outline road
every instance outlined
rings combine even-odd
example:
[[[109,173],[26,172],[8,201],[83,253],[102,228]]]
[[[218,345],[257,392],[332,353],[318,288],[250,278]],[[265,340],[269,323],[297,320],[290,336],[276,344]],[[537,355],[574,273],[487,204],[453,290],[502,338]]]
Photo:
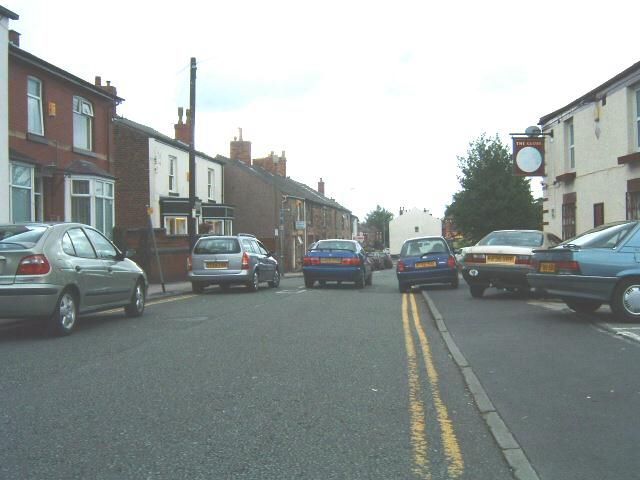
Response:
[[[85,317],[72,337],[43,339],[35,326],[23,325],[0,331],[0,404],[0,478],[13,479],[406,479],[512,479],[511,472],[467,390],[458,368],[453,364],[420,295],[399,295],[392,270],[376,273],[373,286],[359,290],[350,285],[305,289],[301,278],[285,278],[279,289],[262,288],[256,294],[233,288],[228,294],[214,288],[198,296],[187,294],[150,302],[143,318],[127,319],[120,311]]]

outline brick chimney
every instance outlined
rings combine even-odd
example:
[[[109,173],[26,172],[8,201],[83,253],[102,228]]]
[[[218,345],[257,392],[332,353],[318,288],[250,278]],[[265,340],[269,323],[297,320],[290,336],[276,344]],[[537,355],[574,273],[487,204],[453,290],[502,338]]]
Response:
[[[230,159],[244,162],[248,165],[252,165],[251,156],[251,142],[243,140],[242,135],[242,128],[239,128],[239,139],[234,136],[234,140],[230,142]]]
[[[9,30],[9,43],[15,46],[16,47],[20,47],[20,33],[14,30]]]
[[[102,85],[102,83],[101,76],[95,76],[95,86],[99,87],[102,89],[115,96],[117,93],[116,87],[112,86],[110,81],[106,81],[106,85]]]
[[[270,173],[284,177],[286,177],[286,160],[285,151],[282,151],[282,156],[278,156],[272,151],[268,157],[255,159],[253,160],[253,164],[262,168],[270,172]]]
[[[190,125],[190,110],[186,108],[186,118],[183,124],[183,107],[178,107],[178,115],[179,119],[177,124],[174,124],[175,134],[175,139],[189,145],[191,144]]]
[[[326,194],[325,193],[325,184],[321,177],[318,183],[318,192],[322,195]]]

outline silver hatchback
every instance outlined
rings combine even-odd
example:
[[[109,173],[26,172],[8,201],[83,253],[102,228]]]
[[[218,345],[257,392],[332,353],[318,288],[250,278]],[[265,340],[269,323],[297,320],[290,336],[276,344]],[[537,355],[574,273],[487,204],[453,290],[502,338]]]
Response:
[[[76,325],[79,314],[123,306],[128,316],[141,316],[144,310],[148,282],[144,271],[100,232],[86,225],[76,223],[0,224],[0,318],[14,318],[37,317],[45,318],[48,332],[55,335],[66,335],[71,333]]]
[[[252,291],[258,291],[260,282],[267,282],[270,287],[278,287],[280,282],[280,274],[278,262],[273,255],[255,236],[247,234],[240,234],[232,236],[226,236],[206,235],[199,238],[195,244],[188,261],[188,277],[195,293],[201,293],[207,285],[218,285],[223,289],[227,289],[234,284],[242,284]]]

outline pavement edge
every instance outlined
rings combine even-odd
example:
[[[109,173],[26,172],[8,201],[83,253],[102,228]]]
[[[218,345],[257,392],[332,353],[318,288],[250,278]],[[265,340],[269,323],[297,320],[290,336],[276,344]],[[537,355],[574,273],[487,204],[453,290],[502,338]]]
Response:
[[[539,477],[518,443],[496,410],[489,397],[448,330],[442,316],[426,291],[422,290],[422,294],[428,309],[452,357],[459,368],[466,384],[473,397],[477,407],[498,446],[501,450],[506,461],[512,470],[514,477],[518,480],[539,480]]]

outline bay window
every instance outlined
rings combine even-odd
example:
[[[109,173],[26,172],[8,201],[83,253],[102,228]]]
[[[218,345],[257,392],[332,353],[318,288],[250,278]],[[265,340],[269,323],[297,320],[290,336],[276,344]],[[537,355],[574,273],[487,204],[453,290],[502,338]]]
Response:
[[[68,203],[68,217],[70,221],[77,222],[89,225],[100,231],[109,238],[113,238],[114,214],[114,182],[100,178],[81,178],[75,177],[69,179],[70,185]]]

